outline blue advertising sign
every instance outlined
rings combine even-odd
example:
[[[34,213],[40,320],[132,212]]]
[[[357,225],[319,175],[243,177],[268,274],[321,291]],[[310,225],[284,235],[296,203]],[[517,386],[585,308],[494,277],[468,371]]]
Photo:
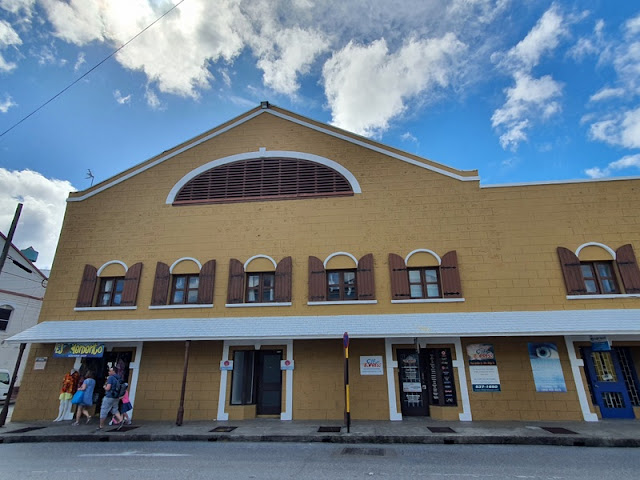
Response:
[[[560,360],[559,352],[555,343],[528,343],[528,348],[530,360],[537,392],[565,392],[567,391]]]
[[[74,358],[78,357],[99,358],[103,357],[105,347],[104,344],[92,343],[56,343],[54,350],[54,357],[61,358]]]

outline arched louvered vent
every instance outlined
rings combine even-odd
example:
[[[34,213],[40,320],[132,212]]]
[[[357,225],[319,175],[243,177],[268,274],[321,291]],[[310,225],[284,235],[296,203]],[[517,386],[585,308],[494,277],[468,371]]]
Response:
[[[188,204],[282,199],[353,195],[351,185],[341,174],[327,166],[304,160],[283,158],[258,158],[260,159],[245,160],[219,166],[198,175],[183,186],[175,197],[174,205]]]

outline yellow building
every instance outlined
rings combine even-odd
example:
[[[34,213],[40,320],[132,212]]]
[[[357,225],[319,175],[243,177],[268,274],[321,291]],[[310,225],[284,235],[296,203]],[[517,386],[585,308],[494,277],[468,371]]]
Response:
[[[12,338],[12,342],[33,344],[13,417],[16,421],[56,417],[60,379],[72,367],[96,372],[99,386],[109,364],[128,377],[136,420],[175,420],[183,396],[184,420],[228,420],[272,416],[283,420],[342,419],[345,411],[344,334],[348,332],[350,411],[352,419],[401,420],[408,415],[453,420],[596,420],[610,417],[639,418],[640,276],[634,250],[640,249],[639,178],[485,186],[475,171],[460,171],[263,103],[255,109],[82,192],[71,193],[39,324]]]

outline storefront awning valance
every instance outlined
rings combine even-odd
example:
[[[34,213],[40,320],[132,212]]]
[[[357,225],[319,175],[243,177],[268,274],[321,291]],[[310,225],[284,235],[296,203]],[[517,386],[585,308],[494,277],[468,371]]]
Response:
[[[508,336],[595,335],[640,335],[640,309],[617,309],[613,310],[592,310],[525,312],[489,312],[383,315],[237,317],[191,319],[183,318],[136,320],[100,320],[44,321],[7,339],[10,343],[50,343],[71,341],[82,342],[172,341],[185,340],[301,339],[341,338],[346,330],[352,338]]]

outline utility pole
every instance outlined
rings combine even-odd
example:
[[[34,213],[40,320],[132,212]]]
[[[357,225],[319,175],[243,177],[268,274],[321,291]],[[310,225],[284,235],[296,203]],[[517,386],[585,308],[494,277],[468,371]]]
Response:
[[[21,344],[19,354],[9,388],[2,411],[0,413],[0,427],[4,426],[8,412],[11,397],[13,393],[14,386],[17,378],[19,367],[26,344]],[[15,214],[2,251],[0,255],[0,273],[1,275],[8,254],[21,212],[23,204],[22,203],[18,203]]]

